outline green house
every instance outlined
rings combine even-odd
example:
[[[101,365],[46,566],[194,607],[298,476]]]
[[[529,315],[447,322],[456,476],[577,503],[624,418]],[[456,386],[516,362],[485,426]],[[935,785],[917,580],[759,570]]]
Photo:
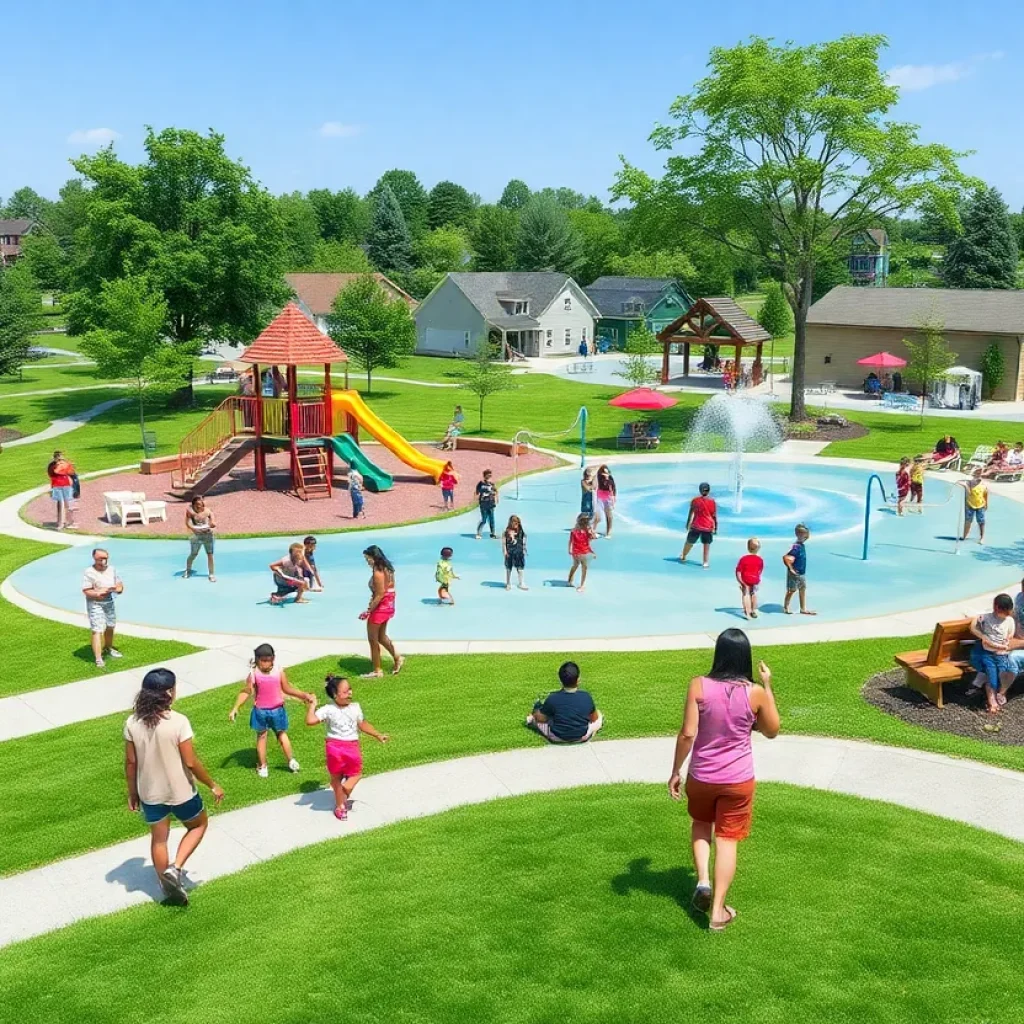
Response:
[[[605,276],[596,280],[584,290],[599,312],[594,332],[599,345],[622,350],[625,346],[627,335],[638,324],[643,323],[654,335],[677,319],[689,309],[694,300],[672,279],[610,276]]]

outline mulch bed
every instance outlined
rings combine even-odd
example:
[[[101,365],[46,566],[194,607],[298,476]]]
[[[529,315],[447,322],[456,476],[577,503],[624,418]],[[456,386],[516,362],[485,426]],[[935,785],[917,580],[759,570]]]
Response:
[[[894,669],[873,676],[863,685],[862,694],[868,703],[911,724],[1004,746],[1024,746],[1024,682],[1018,681],[1009,693],[1007,703],[997,716],[986,713],[984,695],[979,691],[968,692],[965,684],[946,685],[943,689],[945,707],[939,710],[922,695],[904,685],[903,669]]]
[[[21,432],[8,428],[0,428],[0,444],[18,439],[23,436]]]
[[[794,430],[791,424],[786,430],[787,438],[797,440],[830,442],[856,439],[866,436],[870,429],[861,423],[851,422],[844,426],[822,426],[816,425],[813,431]]]

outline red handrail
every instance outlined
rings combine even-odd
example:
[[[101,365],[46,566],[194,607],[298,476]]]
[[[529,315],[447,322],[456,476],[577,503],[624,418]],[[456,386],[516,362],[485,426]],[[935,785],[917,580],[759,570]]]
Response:
[[[177,486],[186,485],[194,481],[204,465],[212,459],[234,436],[255,432],[255,418],[258,414],[256,398],[246,396],[232,396],[225,400],[180,441],[179,448],[179,460],[177,478]]]
[[[296,404],[292,435],[297,438],[318,437],[325,437],[325,424],[324,405],[321,398],[311,400],[301,400]]]

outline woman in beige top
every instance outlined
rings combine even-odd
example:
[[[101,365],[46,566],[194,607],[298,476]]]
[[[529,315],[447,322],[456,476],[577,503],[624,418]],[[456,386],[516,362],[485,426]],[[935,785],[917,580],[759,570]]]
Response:
[[[151,834],[151,854],[159,882],[165,894],[173,902],[187,906],[188,898],[182,883],[182,868],[203,838],[208,822],[206,810],[193,781],[197,779],[210,789],[217,804],[223,799],[224,792],[211,778],[194,750],[192,729],[187,717],[171,709],[175,696],[176,677],[170,669],[158,668],[148,672],[136,697],[132,716],[126,721],[123,734],[125,742],[125,773],[130,811],[141,810]],[[173,863],[168,860],[168,841],[171,815],[184,825],[186,832],[180,841]]]

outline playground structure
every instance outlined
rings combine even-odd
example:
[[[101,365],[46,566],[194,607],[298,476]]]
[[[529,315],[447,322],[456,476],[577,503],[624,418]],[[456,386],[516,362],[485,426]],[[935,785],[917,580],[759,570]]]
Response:
[[[413,469],[438,479],[445,463],[422,454],[368,408],[357,391],[348,389],[347,355],[293,304],[289,304],[246,350],[240,361],[251,365],[252,393],[228,397],[180,442],[177,470],[172,479],[172,489],[194,496],[204,494],[252,452],[254,457],[256,489],[267,490],[267,452],[287,450],[290,457],[290,488],[303,500],[332,496],[335,455],[363,475],[365,488],[372,492],[387,491],[394,485],[392,476],[374,464],[359,445],[360,427]],[[298,385],[298,367],[323,365],[323,384]],[[345,390],[333,391],[331,369],[333,364],[345,363]]]

